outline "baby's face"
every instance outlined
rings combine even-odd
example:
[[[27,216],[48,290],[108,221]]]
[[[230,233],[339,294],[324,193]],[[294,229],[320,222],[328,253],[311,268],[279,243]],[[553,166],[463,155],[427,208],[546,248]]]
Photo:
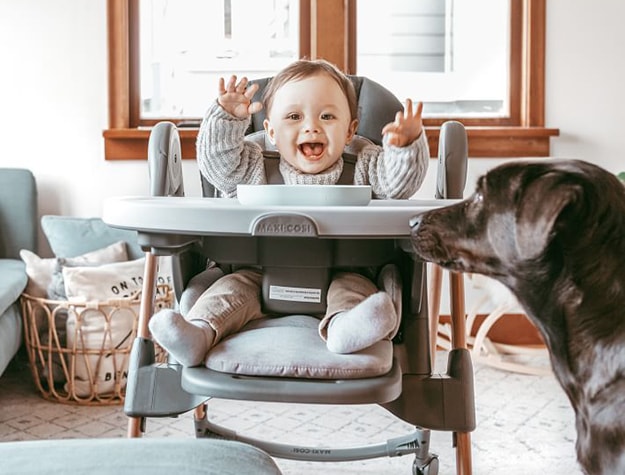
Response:
[[[311,77],[286,83],[275,93],[271,109],[267,113],[267,118],[264,125],[270,140],[275,144],[283,159],[297,169],[308,174],[317,174],[329,168],[339,160],[346,144],[350,141],[356,131],[357,121],[351,119],[350,111],[347,99],[340,87],[331,77],[325,74],[320,74]]]

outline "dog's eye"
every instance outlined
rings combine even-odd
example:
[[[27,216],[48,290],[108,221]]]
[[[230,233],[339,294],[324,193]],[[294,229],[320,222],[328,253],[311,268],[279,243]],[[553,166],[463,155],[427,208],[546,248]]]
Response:
[[[478,191],[477,191],[474,193],[473,200],[475,203],[480,203],[482,202],[484,198],[482,193]]]

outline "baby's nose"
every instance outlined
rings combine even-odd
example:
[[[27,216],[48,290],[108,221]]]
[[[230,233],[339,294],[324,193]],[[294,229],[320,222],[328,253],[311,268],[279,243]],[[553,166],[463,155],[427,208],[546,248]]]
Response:
[[[319,133],[320,129],[319,125],[317,121],[313,119],[306,121],[305,125],[304,123],[304,128],[306,133]]]

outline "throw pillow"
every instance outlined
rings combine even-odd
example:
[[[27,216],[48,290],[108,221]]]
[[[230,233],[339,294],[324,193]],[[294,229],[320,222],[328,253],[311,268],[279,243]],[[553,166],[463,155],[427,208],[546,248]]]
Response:
[[[95,394],[106,394],[115,391],[117,382],[121,388],[126,386],[129,351],[135,335],[139,304],[131,299],[138,294],[142,287],[145,258],[135,260],[92,267],[63,267],[63,274],[67,299],[73,304],[70,308],[67,323],[67,346],[76,355],[74,389],[76,396],[83,397]],[[158,282],[171,283],[171,272],[170,259],[160,259]]]
[[[112,263],[96,266],[64,266],[62,270],[67,298],[73,301],[83,301],[117,299],[131,297],[142,290],[145,257],[134,260]],[[167,284],[172,285],[172,269],[170,257],[159,257],[157,280],[158,284]]]
[[[144,253],[137,243],[137,232],[108,226],[101,218],[84,218],[49,215],[41,217],[41,227],[56,257],[73,257],[108,245],[121,240],[126,241],[128,248],[129,259],[137,259],[143,257]]]
[[[48,290],[56,264],[56,258],[41,258],[36,254],[23,248],[20,252],[20,256],[26,265],[26,270],[29,280],[25,292],[32,297],[45,298]],[[73,265],[94,265],[125,261],[129,260],[126,245],[124,241],[119,241],[102,248],[67,260]]]

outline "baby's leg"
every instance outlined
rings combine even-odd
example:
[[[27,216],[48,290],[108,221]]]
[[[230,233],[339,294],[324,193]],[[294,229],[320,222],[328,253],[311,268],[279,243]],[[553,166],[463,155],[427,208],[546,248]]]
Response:
[[[376,286],[368,279],[358,274],[352,273],[340,273],[335,276],[330,285],[328,292],[328,306],[326,315],[320,323],[319,328],[320,335],[326,342],[328,349],[333,352],[342,354],[356,352],[366,348],[381,340],[392,338],[398,330],[400,318],[391,296],[385,292],[380,292]]]
[[[170,309],[161,310],[150,319],[149,327],[155,340],[162,346],[177,360],[185,366],[194,366],[200,364],[209,350],[223,338],[239,330],[249,321],[263,316],[260,304],[260,298],[262,275],[258,270],[245,269],[224,276],[218,280],[201,295],[185,317]]]
[[[180,312],[184,315],[187,315],[190,310],[204,292],[220,278],[224,276],[223,270],[215,266],[210,267],[191,278],[181,295],[179,303]]]

